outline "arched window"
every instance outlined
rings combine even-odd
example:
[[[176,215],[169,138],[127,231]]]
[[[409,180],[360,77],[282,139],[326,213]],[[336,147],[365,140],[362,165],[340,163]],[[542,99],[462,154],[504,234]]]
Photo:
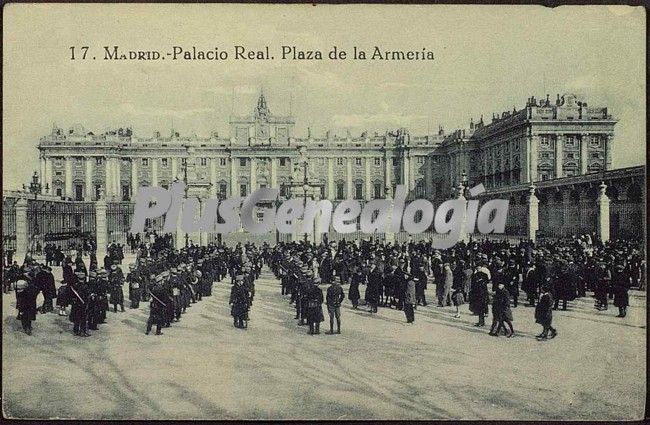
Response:
[[[335,197],[338,201],[339,200],[345,199],[345,182],[341,180],[337,180],[335,184],[335,189],[336,189],[335,193]]]
[[[364,195],[364,184],[363,180],[359,179],[358,178],[355,182],[354,193],[354,199],[359,199],[357,200],[363,199]]]

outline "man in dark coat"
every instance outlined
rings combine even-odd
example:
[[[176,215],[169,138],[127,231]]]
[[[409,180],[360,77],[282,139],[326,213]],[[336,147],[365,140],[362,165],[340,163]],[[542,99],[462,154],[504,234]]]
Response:
[[[550,338],[554,338],[557,334],[557,330],[552,327],[553,298],[548,285],[543,285],[540,298],[535,310],[535,318],[536,322],[543,326],[543,332],[536,337],[539,339],[544,340],[548,338],[549,330],[551,334]]]
[[[141,299],[141,293],[143,284],[141,275],[134,264],[129,265],[130,270],[126,277],[126,281],[129,283],[129,298],[131,302],[130,308],[135,309],[139,308],[139,304]]]
[[[513,300],[513,308],[516,308],[518,305],[519,289],[519,271],[518,271],[515,259],[514,258],[509,260],[508,265],[504,272],[505,278],[505,287],[509,295]]]
[[[27,335],[31,335],[32,331],[32,321],[36,320],[36,315],[37,309],[36,304],[36,300],[39,290],[34,282],[32,277],[28,275],[21,275],[15,283],[16,293],[16,307],[18,311],[18,318],[21,322],[23,329]]]
[[[528,306],[534,307],[538,296],[538,292],[540,283],[540,271],[535,264],[531,262],[528,269],[524,272],[523,277],[522,288],[527,296]]]
[[[369,311],[372,313],[377,313],[377,308],[382,287],[382,282],[383,278],[379,269],[375,263],[372,263],[368,277],[368,281],[365,295],[365,299],[369,306]]]
[[[352,271],[352,275],[348,292],[348,297],[352,303],[353,309],[357,309],[360,297],[360,293],[359,286],[365,284],[365,276],[360,268],[353,266]]]
[[[56,291],[56,287],[53,275],[50,266],[43,266],[36,275],[37,286],[43,294],[44,300],[43,304],[41,307],[41,313],[46,313],[54,311],[53,300],[57,296]]]
[[[342,302],[345,298],[344,292],[340,285],[336,280],[332,280],[330,285],[327,290],[326,301],[327,306],[329,315],[330,323],[330,329],[329,334],[333,334],[333,326],[334,318],[336,319],[337,327],[337,334],[340,334],[341,323],[341,319],[340,306]]]
[[[513,318],[509,303],[510,303],[510,294],[503,283],[500,283],[496,289],[494,296],[492,305],[493,321],[489,334],[498,337],[502,328],[509,338],[514,335],[514,331],[512,323]],[[504,323],[507,323],[510,330],[510,334],[507,334],[507,330]]]
[[[613,305],[619,308],[619,315],[617,316],[622,318],[626,316],[626,310],[629,304],[629,300],[628,291],[632,283],[630,275],[623,264],[617,264],[614,272],[612,275],[612,285],[614,296]]]
[[[86,337],[91,335],[87,331],[87,317],[88,295],[88,290],[85,279],[85,274],[80,271],[75,273],[76,277],[75,281],[70,287],[71,294],[70,299],[72,306],[70,315],[70,319],[74,324],[74,335]]]
[[[235,276],[235,282],[231,289],[229,304],[231,305],[231,315],[233,316],[234,326],[238,328],[246,328],[247,326],[249,302],[248,296],[248,292],[243,285],[244,281],[244,274],[239,274]]]
[[[407,321],[410,324],[414,322],[414,308],[417,302],[416,295],[416,282],[414,276],[408,276],[407,280],[404,299],[404,310]]]
[[[162,285],[163,278],[162,273],[156,276],[155,280],[152,284],[151,293],[150,311],[145,334],[149,334],[154,324],[156,325],[156,335],[162,335],[161,329],[165,321],[164,314],[164,310],[166,306],[165,300],[167,295]]]
[[[469,309],[471,311],[479,316],[477,326],[481,327],[485,325],[484,317],[489,311],[489,294],[488,290],[489,272],[483,262],[479,262],[475,268],[475,270],[471,278],[471,286],[469,296]]]
[[[125,311],[124,304],[123,286],[124,280],[124,276],[122,270],[118,266],[116,261],[111,267],[111,270],[108,278],[110,287],[110,302],[113,306],[114,312],[117,312],[117,306],[119,305],[123,313]]]
[[[313,284],[309,285],[307,292],[307,322],[309,326],[309,334],[311,335],[320,334],[320,322],[324,321],[324,317],[322,308],[322,304],[324,299],[322,289],[316,285],[320,282],[320,278],[315,278]]]

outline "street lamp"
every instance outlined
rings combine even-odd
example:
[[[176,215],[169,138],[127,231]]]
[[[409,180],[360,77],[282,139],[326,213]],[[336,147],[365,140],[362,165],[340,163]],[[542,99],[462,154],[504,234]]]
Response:
[[[30,193],[34,195],[34,200],[37,200],[37,196],[42,193],[42,189],[43,189],[42,185],[39,180],[38,173],[35,171],[32,177],[32,181],[31,181],[28,189],[23,183],[23,190]],[[46,184],[45,187],[46,192],[49,191],[49,184]]]

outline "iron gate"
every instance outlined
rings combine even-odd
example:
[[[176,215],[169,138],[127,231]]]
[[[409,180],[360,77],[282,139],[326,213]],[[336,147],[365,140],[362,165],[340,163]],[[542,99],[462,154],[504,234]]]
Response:
[[[3,198],[2,215],[3,252],[16,249],[16,218],[15,207],[17,200],[16,198]]]
[[[64,250],[74,250],[87,248],[90,243],[94,244],[96,232],[96,220],[95,207],[92,202],[71,202],[40,200],[29,200],[27,210],[27,227],[29,238],[29,251],[41,254],[46,244],[58,245]]]

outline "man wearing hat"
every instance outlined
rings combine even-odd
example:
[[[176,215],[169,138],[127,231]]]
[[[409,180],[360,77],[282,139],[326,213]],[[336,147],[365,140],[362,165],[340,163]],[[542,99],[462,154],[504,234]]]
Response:
[[[504,272],[505,279],[504,280],[506,289],[509,295],[513,300],[513,308],[516,308],[518,305],[519,289],[519,272],[516,261],[513,257],[508,260],[508,264]]]
[[[485,325],[485,316],[489,311],[489,296],[488,285],[490,278],[490,273],[486,265],[487,261],[482,258],[478,260],[471,278],[471,286],[469,294],[469,309],[479,317],[477,326],[481,327]]]
[[[330,285],[327,290],[326,300],[330,322],[330,329],[329,334],[333,334],[333,323],[335,317],[337,326],[337,334],[340,334],[341,323],[341,319],[340,306],[342,302],[345,298],[344,292],[340,285],[336,280],[332,279]]]
[[[56,288],[53,274],[50,266],[42,266],[36,275],[35,280],[38,288],[42,291],[44,299],[43,305],[41,307],[41,313],[46,313],[54,311],[53,303],[53,299],[56,298]]]
[[[100,322],[101,308],[99,300],[99,282],[97,276],[96,269],[89,272],[87,285],[88,291],[88,305],[87,309],[88,325],[88,329],[93,330],[98,330],[97,326]]]
[[[249,302],[248,297],[248,293],[243,284],[244,282],[244,274],[237,274],[235,277],[235,282],[231,289],[229,303],[231,306],[231,314],[233,317],[233,323],[236,328],[246,328],[247,326]]]
[[[544,327],[542,333],[536,336],[539,340],[546,340],[548,337],[549,330],[553,339],[557,334],[557,330],[552,327],[553,297],[550,290],[550,286],[547,284],[543,284],[541,291],[540,299],[535,309],[535,321]]]
[[[110,287],[110,303],[113,304],[113,308],[115,313],[117,312],[117,306],[119,305],[122,312],[125,312],[124,305],[123,287],[124,280],[124,276],[121,269],[119,267],[116,259],[111,266],[111,270],[109,274],[108,279]]]
[[[629,304],[629,300],[628,291],[632,284],[632,280],[623,263],[619,263],[615,266],[615,270],[612,276],[612,285],[614,296],[613,304],[619,309],[619,315],[616,317],[624,318],[626,315],[626,311]]]
[[[108,297],[109,287],[108,274],[105,268],[99,268],[96,270],[97,278],[96,276],[98,313],[99,315],[98,323],[102,324],[106,322],[106,315],[109,308],[109,302]]]
[[[131,264],[129,267],[129,272],[126,277],[126,281],[128,282],[129,286],[129,298],[131,302],[130,308],[135,309],[139,308],[139,304],[141,299],[142,283],[142,279],[141,275],[137,269],[135,264]]]
[[[162,335],[161,329],[165,321],[164,314],[164,310],[166,307],[166,302],[163,300],[166,298],[166,294],[162,285],[163,279],[163,275],[159,273],[156,277],[151,289],[150,314],[147,323],[147,327],[145,333],[147,335],[149,334],[153,325],[156,324],[156,335]]]
[[[73,330],[75,335],[86,337],[91,335],[87,331],[88,295],[88,289],[86,283],[86,276],[84,272],[80,271],[75,273],[76,278],[70,287],[70,302],[72,305],[70,316],[70,320],[74,323]]]
[[[18,315],[17,319],[21,321],[23,329],[27,335],[31,335],[32,331],[32,321],[36,320],[36,314],[37,310],[36,303],[36,299],[39,289],[28,274],[24,274],[18,277],[15,283],[16,297],[16,308],[18,311]]]
[[[324,321],[324,317],[322,308],[323,298],[323,290],[317,286],[321,282],[321,278],[314,278],[312,283],[307,287],[306,302],[307,312],[306,317],[309,328],[309,334],[311,335],[320,334],[320,322]]]

